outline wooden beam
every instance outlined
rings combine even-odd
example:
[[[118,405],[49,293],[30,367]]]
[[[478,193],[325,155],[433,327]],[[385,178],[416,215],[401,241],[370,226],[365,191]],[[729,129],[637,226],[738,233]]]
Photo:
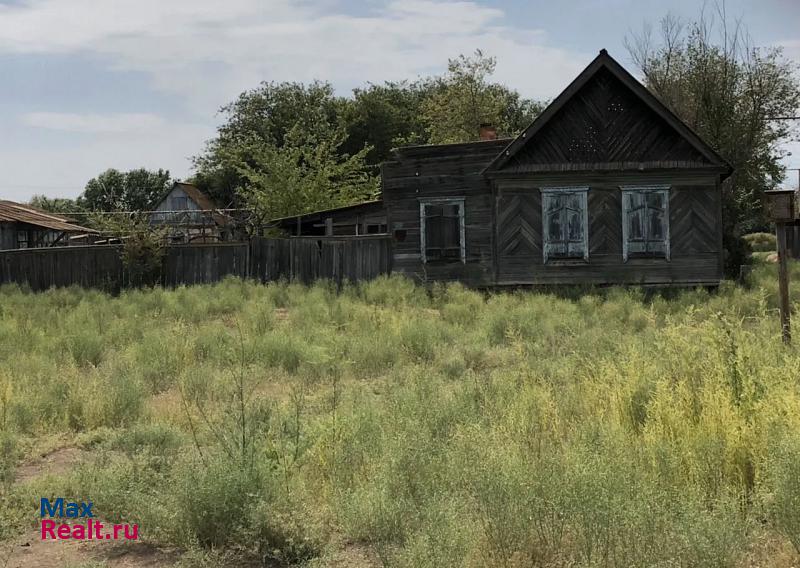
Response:
[[[787,223],[778,222],[776,231],[778,255],[780,309],[780,316],[783,342],[787,345],[791,343],[790,312],[788,261],[787,232]]]

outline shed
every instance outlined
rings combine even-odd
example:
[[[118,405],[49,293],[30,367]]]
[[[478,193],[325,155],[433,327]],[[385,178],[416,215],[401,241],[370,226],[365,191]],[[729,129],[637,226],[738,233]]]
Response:
[[[382,234],[387,232],[386,215],[384,204],[382,200],[373,200],[368,202],[285,217],[271,220],[270,224],[293,236],[336,236]]]
[[[97,231],[77,225],[71,219],[35,208],[31,206],[0,199],[0,250],[44,247],[60,245],[64,246],[69,244],[68,235],[95,235]]]
[[[224,211],[198,187],[190,183],[182,182],[175,182],[168,192],[163,196],[150,214],[149,221],[151,225],[169,228],[170,240],[174,242],[223,241],[235,240],[237,237],[232,217]]]

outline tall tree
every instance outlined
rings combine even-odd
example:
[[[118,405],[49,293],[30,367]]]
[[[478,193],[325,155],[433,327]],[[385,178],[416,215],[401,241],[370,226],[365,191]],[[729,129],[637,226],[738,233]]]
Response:
[[[54,214],[65,215],[82,212],[82,208],[77,203],[76,199],[64,198],[49,198],[43,195],[34,195],[29,202],[31,206]]]
[[[226,150],[229,167],[235,168],[243,181],[238,193],[245,204],[254,214],[254,225],[259,225],[269,219],[356,203],[376,197],[378,187],[375,178],[368,173],[365,158],[370,149],[366,147],[352,156],[340,153],[339,149],[346,135],[341,127],[322,124],[312,128],[298,124],[286,133],[282,146],[267,144],[260,140],[254,140]]]
[[[80,207],[93,211],[138,211],[147,210],[155,206],[158,199],[169,189],[171,182],[169,171],[160,169],[153,171],[141,168],[125,172],[121,172],[115,169],[109,169],[89,181],[77,202]]]
[[[401,145],[465,141],[477,138],[480,123],[493,122],[503,134],[512,134],[524,129],[539,111],[542,106],[522,98],[517,92],[487,81],[494,69],[494,60],[477,51],[474,58],[461,57],[450,62],[448,74],[443,77],[374,85],[354,90],[352,98],[337,97],[330,83],[316,81],[310,84],[264,82],[257,88],[243,93],[233,102],[221,109],[224,121],[202,155],[195,158],[193,181],[220,203],[234,203],[255,207],[261,216],[280,216],[349,203],[358,196],[369,196],[374,194],[379,164],[390,157],[391,148]]]
[[[391,150],[401,145],[416,144],[424,144],[428,142],[427,124],[422,112],[422,104],[431,89],[431,81],[422,81],[413,82],[388,82],[379,85],[371,84],[364,88],[353,89],[353,99],[342,99],[340,115],[347,132],[347,137],[341,148],[344,153],[355,154],[366,146],[371,147],[366,156],[366,162],[371,166],[377,166],[382,162],[390,158]]]
[[[737,245],[739,234],[766,226],[760,203],[763,192],[778,185],[786,172],[781,161],[785,153],[779,145],[793,136],[790,123],[771,118],[796,115],[800,106],[800,90],[796,66],[786,59],[779,48],[758,49],[748,45],[747,36],[740,22],[732,23],[725,18],[724,4],[718,4],[716,13],[700,15],[699,21],[686,25],[673,17],[662,18],[658,36],[649,28],[627,40],[628,50],[643,74],[646,85],[734,167],[734,173],[724,186],[724,225],[729,271],[735,271],[741,263],[742,250]]]
[[[444,76],[433,79],[431,93],[423,102],[423,111],[429,133],[430,142],[435,144],[472,141],[478,138],[481,124],[493,124],[501,136],[514,135],[526,127],[543,109],[543,104],[522,98],[519,93],[499,84],[489,82],[489,78],[495,71],[496,59],[485,55],[478,49],[472,57],[460,55],[457,59],[449,59],[447,72]]]
[[[242,172],[254,167],[260,158],[248,154],[248,149],[260,154],[265,147],[282,148],[290,132],[296,127],[305,130],[311,130],[317,127],[328,128],[338,123],[337,114],[340,107],[330,84],[316,81],[312,84],[263,82],[258,88],[241,93],[237,99],[220,110],[225,122],[217,128],[217,136],[207,143],[205,152],[194,159],[195,173],[192,180],[219,203],[227,205],[239,201],[237,191],[245,185],[246,180]],[[231,161],[234,155],[240,162]]]

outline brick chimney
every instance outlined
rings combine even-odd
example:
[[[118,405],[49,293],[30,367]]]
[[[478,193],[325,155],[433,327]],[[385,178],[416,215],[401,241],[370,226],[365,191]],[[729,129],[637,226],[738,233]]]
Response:
[[[496,140],[497,138],[497,131],[495,126],[489,123],[482,123],[479,128],[479,137],[481,141]]]

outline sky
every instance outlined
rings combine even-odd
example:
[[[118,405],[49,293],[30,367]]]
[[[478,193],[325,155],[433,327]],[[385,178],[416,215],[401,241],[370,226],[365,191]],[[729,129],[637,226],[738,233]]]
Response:
[[[330,81],[342,96],[365,84],[442,73],[449,58],[479,49],[497,58],[496,80],[534,99],[552,99],[604,48],[635,74],[623,38],[670,13],[688,22],[698,16],[705,2],[697,0],[316,0],[0,0],[0,199],[23,201],[38,193],[53,197],[77,197],[89,179],[106,169],[165,168],[177,179],[191,175],[191,157],[200,153],[222,119],[217,109],[262,81]],[[743,20],[755,46],[783,46],[787,56],[800,63],[800,0],[726,0],[728,18]],[[800,144],[792,144],[787,166],[800,168]]]

